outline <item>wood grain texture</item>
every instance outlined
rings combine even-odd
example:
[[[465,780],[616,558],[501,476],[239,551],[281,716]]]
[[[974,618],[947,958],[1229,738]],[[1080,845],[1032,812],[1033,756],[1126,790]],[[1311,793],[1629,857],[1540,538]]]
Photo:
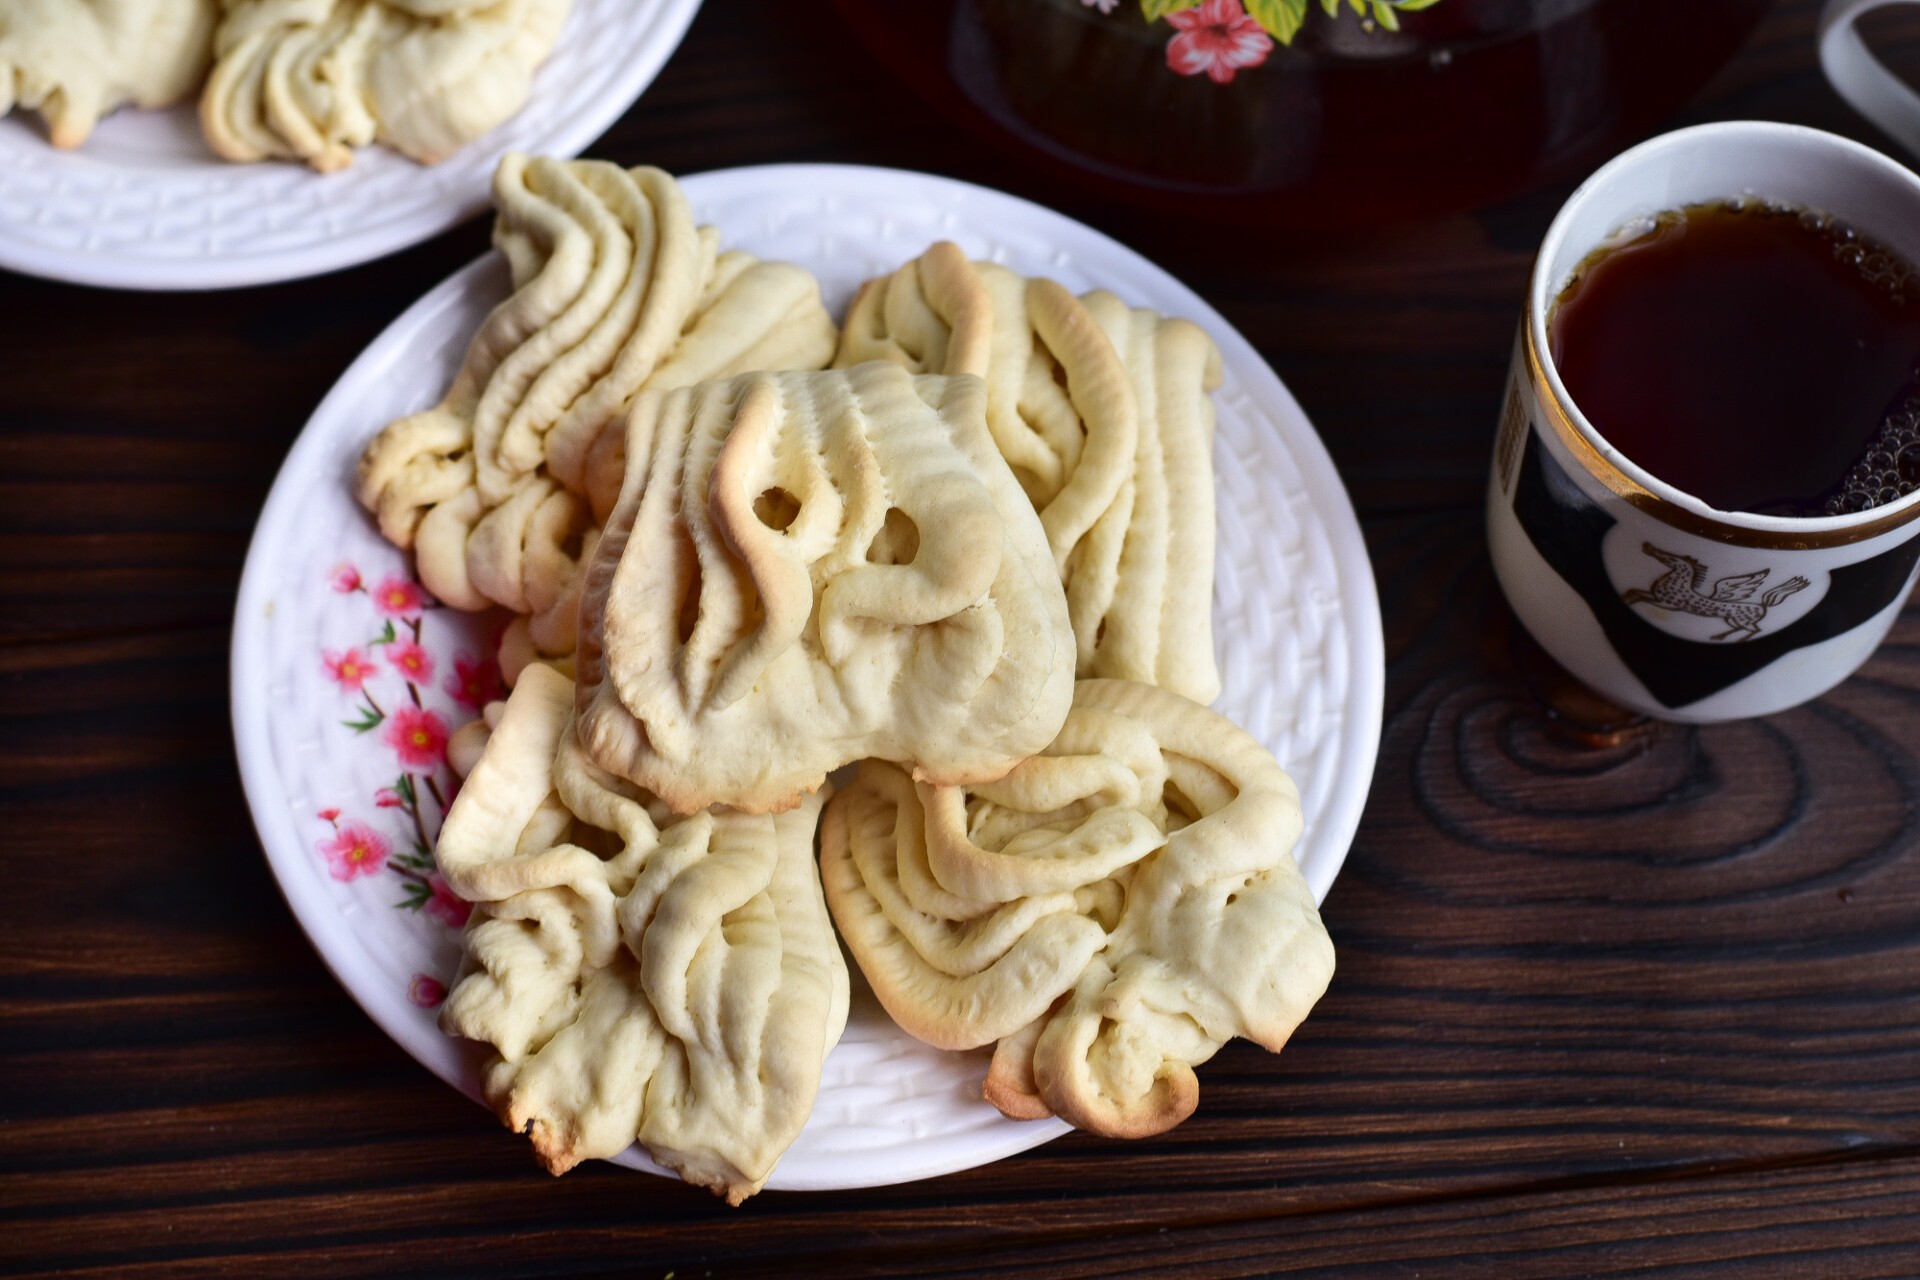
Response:
[[[1128,1146],[1074,1136],[986,1170],[852,1195],[767,1194],[732,1212],[699,1191],[596,1164],[550,1181],[516,1140],[393,1047],[339,990],[295,927],[259,855],[234,769],[226,706],[227,625],[249,532],[281,456],[333,377],[403,307],[486,245],[478,223],[381,263],[298,284],[201,296],[114,295],[0,275],[0,1072],[0,1273],[149,1276],[439,1275],[844,1276],[1909,1276],[1920,1274],[1920,609],[1910,608],[1869,668],[1825,700],[1768,720],[1705,730],[1652,726],[1596,748],[1547,715],[1486,562],[1479,506],[1501,378],[1529,257],[1566,186],[1477,214],[1358,240],[1286,240],[1223,259],[1212,237],[1088,201],[963,141],[890,84],[821,5],[709,0],[680,55],[594,153],[681,171],[795,158],[931,167],[1043,199],[1132,243],[1199,289],[1262,349],[1320,425],[1362,512],[1383,594],[1390,660],[1387,723],[1367,818],[1325,910],[1341,964],[1328,998],[1282,1056],[1234,1044],[1207,1067],[1199,1114],[1169,1136]],[[1683,119],[1766,116],[1829,127],[1883,145],[1826,90],[1811,62],[1812,0],[1792,0]],[[1920,26],[1889,33],[1920,68]]]

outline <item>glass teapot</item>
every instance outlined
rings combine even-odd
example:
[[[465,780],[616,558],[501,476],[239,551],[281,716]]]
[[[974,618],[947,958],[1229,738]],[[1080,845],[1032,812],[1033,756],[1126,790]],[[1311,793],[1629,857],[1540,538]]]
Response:
[[[1138,202],[1264,226],[1369,225],[1471,207],[1577,169],[1671,112],[1733,54],[1768,8],[1771,0],[910,0],[836,0],[846,20],[892,69],[966,126],[1052,171],[1060,170]]]

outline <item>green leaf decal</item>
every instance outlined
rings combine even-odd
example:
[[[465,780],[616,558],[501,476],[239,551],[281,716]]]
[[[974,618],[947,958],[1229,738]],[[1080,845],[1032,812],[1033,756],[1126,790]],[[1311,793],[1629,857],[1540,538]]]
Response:
[[[436,869],[434,861],[430,853],[416,843],[410,852],[397,852],[391,856],[393,862],[398,866],[418,871],[430,872]]]
[[[1312,0],[1243,0],[1245,12],[1269,35],[1283,44],[1291,44],[1309,14]],[[1355,14],[1385,30],[1400,30],[1399,14],[1422,11],[1438,4],[1441,0],[1344,0]],[[1148,22],[1158,21],[1171,14],[1196,8],[1203,0],[1140,0],[1142,14]],[[1318,0],[1320,8],[1329,19],[1338,19],[1343,0]],[[387,638],[375,644],[390,641],[392,628],[389,623]]]
[[[408,880],[402,889],[406,896],[394,906],[418,912],[432,897],[432,890],[426,883],[416,880]]]
[[[394,642],[396,638],[396,632],[393,622],[390,618],[385,624],[382,632],[369,642],[369,647],[376,647]]]
[[[1307,14],[1307,0],[1246,0],[1246,11],[1271,36],[1283,44],[1290,44],[1304,22]]]
[[[370,705],[363,704],[359,709],[360,715],[358,719],[341,721],[344,726],[363,734],[379,726],[384,720],[384,715]]]

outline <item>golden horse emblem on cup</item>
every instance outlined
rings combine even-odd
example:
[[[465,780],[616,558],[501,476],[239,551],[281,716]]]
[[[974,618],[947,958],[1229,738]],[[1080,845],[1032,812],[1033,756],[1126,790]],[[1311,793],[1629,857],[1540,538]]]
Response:
[[[1718,619],[1727,624],[1727,629],[1711,637],[1712,641],[1753,639],[1761,633],[1761,624],[1770,609],[1809,585],[1807,578],[1796,575],[1767,590],[1756,602],[1753,597],[1771,573],[1770,568],[1719,578],[1708,588],[1708,567],[1695,558],[1643,543],[1643,552],[1668,567],[1647,589],[1633,588],[1621,594],[1626,605],[1652,604],[1665,609]]]

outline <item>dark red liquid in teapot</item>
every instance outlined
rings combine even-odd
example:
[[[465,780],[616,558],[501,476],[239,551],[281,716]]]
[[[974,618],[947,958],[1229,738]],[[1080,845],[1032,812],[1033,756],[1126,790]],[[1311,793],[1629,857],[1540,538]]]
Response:
[[[1166,214],[1169,234],[1206,235],[1196,224],[1238,223],[1256,234],[1221,242],[1220,252],[1277,250],[1279,227],[1351,228],[1418,219],[1436,211],[1469,207],[1585,168],[1670,114],[1745,42],[1774,0],[1442,0],[1425,7],[1401,6],[1392,31],[1339,2],[1331,15],[1321,0],[1236,6],[1231,12],[1304,13],[1296,35],[1223,83],[1170,69],[1172,25],[1144,14],[1191,6],[1103,0],[834,0],[851,30],[913,91],[929,98],[962,127],[1028,163],[1034,176],[1081,201],[1096,193],[1147,204]]]
[[[1870,509],[1920,488],[1920,283],[1908,261],[1826,216],[1746,201],[1700,205],[1661,215],[1646,234],[1588,256],[1558,299],[1549,326],[1552,354],[1569,394],[1600,434],[1651,474],[1721,510],[1811,517]]]

